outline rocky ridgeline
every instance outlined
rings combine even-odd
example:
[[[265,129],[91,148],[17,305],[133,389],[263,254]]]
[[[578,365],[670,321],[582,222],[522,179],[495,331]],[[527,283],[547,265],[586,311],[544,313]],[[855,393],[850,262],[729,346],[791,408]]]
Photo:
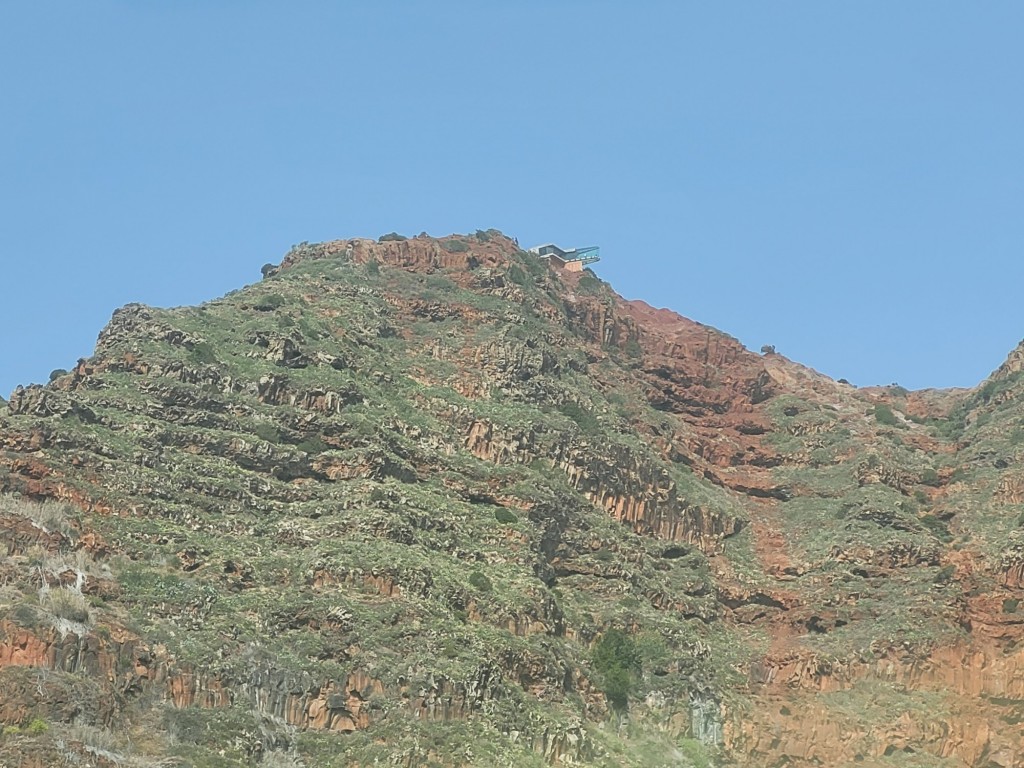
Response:
[[[623,300],[592,275],[551,269],[496,231],[467,236],[343,240],[296,247],[258,283],[200,307],[163,310],[132,304],[116,311],[92,355],[50,383],[12,392],[0,422],[0,490],[12,494],[0,510],[6,557],[0,575],[0,760],[129,762],[183,759],[192,765],[363,765],[379,764],[812,765],[844,763],[1013,766],[1023,760],[1024,565],[1018,444],[1018,352],[976,391],[913,394],[891,387],[859,391],[671,312]]]

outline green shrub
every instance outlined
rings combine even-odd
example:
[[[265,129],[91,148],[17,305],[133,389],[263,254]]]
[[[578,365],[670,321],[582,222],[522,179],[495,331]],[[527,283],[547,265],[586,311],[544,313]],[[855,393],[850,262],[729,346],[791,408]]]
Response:
[[[1002,607],[1003,613],[1009,614],[1013,614],[1017,612],[1020,601],[1016,598],[1007,598],[1003,600]]]
[[[526,272],[517,264],[513,264],[508,268],[507,276],[510,282],[520,286],[527,286],[531,281]]]
[[[634,685],[634,676],[640,665],[640,658],[634,639],[621,630],[613,628],[606,631],[592,652],[592,663],[601,680],[602,689],[611,705],[619,709],[625,708]]]
[[[407,240],[408,238],[395,232],[393,232],[383,235],[378,238],[378,242],[383,242],[394,241],[398,242]]]
[[[29,734],[38,735],[45,733],[49,730],[49,726],[47,722],[40,718],[34,718],[27,726],[26,730]]]
[[[598,278],[589,270],[585,270],[581,275],[578,284],[578,288],[582,293],[595,294],[599,292],[603,286],[602,281]]]
[[[955,566],[951,565],[946,565],[939,569],[939,570],[934,578],[934,583],[946,583],[950,582],[955,574]]]
[[[276,265],[269,263],[265,263],[261,268],[261,273],[263,278],[266,279],[277,269]]]
[[[884,404],[877,404],[874,409],[874,415],[878,423],[889,426],[895,426],[900,422],[890,407]]]
[[[926,529],[943,542],[948,542],[952,540],[952,536],[945,521],[932,514],[926,514],[919,519]]]
[[[253,306],[257,311],[272,311],[278,309],[286,303],[286,299],[282,294],[269,294],[263,297],[258,298],[256,302]]]
[[[442,242],[442,247],[447,251],[451,253],[461,253],[469,251],[470,249],[469,245],[464,241],[451,239]]]
[[[680,739],[679,746],[680,750],[694,768],[712,768],[713,764],[708,756],[706,747],[699,740],[688,738]]]
[[[922,473],[920,483],[933,487],[938,487],[941,481],[938,473],[935,469],[928,467]]]
[[[262,421],[257,424],[254,430],[254,434],[262,440],[273,443],[277,443],[281,440],[280,432],[277,426],[270,422]]]
[[[380,273],[380,265],[375,259],[371,259],[365,263],[365,269],[368,275],[374,276],[378,276]]]
[[[486,242],[490,241],[491,237],[490,231],[484,231],[478,229],[475,233],[476,239],[481,242]]]
[[[512,511],[503,507],[499,507],[494,512],[495,519],[500,523],[505,524],[514,524],[518,522],[518,516]]]
[[[61,368],[57,368],[52,371],[49,375],[49,382],[53,382],[57,379],[64,376],[68,375],[68,370]]]
[[[18,604],[8,615],[11,621],[21,627],[31,629],[40,625],[39,617],[36,610],[32,606],[24,604]]]
[[[560,412],[572,420],[579,426],[581,430],[587,433],[593,433],[599,430],[600,424],[594,414],[588,410],[573,402],[568,402],[559,407]]]
[[[487,576],[481,572],[474,570],[469,577],[469,583],[475,588],[483,592],[489,592],[493,591],[493,584]]]
[[[189,358],[192,362],[200,364],[214,364],[219,363],[213,347],[209,342],[204,341],[195,344],[189,352]]]
[[[672,661],[672,654],[662,635],[651,632],[644,632],[635,641],[635,646],[638,658],[644,669],[663,669]]]
[[[520,264],[531,274],[535,277],[541,277],[548,273],[550,268],[546,260],[539,259],[536,254],[526,251],[518,251],[517,258]]]
[[[319,454],[331,449],[330,446],[317,436],[313,436],[302,441],[296,447],[300,450],[310,454]]]

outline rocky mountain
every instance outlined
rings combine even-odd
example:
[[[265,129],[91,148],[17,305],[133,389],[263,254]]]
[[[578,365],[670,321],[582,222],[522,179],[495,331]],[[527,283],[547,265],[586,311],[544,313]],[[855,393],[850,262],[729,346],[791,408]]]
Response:
[[[91,356],[45,385],[17,389],[0,412],[0,702],[0,766],[72,766],[997,766],[1024,766],[1024,345],[974,390],[908,392],[896,387],[857,390],[769,352],[760,356],[720,331],[618,295],[593,275],[552,268],[492,229],[469,236],[357,239],[294,247],[260,282],[198,307],[163,309],[131,304],[116,311]]]

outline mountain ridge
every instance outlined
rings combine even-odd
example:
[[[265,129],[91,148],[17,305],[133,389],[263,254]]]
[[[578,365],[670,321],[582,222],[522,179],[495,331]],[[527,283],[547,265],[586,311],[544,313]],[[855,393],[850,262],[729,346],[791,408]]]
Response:
[[[12,702],[0,720],[23,728],[0,746],[46,756],[78,726],[128,760],[171,759],[198,765],[291,764],[716,764],[1014,765],[1020,754],[1024,622],[1014,602],[1024,597],[1024,541],[1012,517],[1024,510],[1024,480],[1017,475],[1021,388],[1015,353],[985,382],[964,392],[850,387],[773,353],[757,355],[720,330],[615,294],[591,273],[553,269],[491,229],[464,236],[340,240],[295,246],[260,282],[195,308],[121,307],[100,335],[95,354],[49,384],[15,390],[0,421],[0,491],[11,493],[0,516],[8,547],[0,652],[0,687]],[[53,701],[74,702],[84,679],[112,703],[99,719],[50,705],[27,684],[26,670],[52,671]],[[64,503],[56,527],[28,499]],[[49,731],[22,732],[38,719]]]

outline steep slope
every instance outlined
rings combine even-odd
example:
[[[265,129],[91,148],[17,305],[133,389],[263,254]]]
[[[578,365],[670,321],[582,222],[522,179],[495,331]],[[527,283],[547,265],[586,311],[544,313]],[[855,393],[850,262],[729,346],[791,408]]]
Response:
[[[944,395],[853,389],[775,355],[758,356],[715,329],[617,296],[591,274],[554,271],[493,230],[469,237],[357,240],[298,246],[262,282],[197,308],[162,310],[132,304],[115,312],[92,357],[46,387],[18,388],[0,421],[0,490],[11,493],[0,514],[7,550],[0,619],[0,721],[21,727],[0,737],[0,758],[47,766],[55,755],[138,763],[175,756],[189,765],[518,765],[562,763],[605,765],[1015,765],[1022,755],[1024,682],[1016,606],[1024,586],[1014,442],[1022,400],[1014,358],[977,391]]]

